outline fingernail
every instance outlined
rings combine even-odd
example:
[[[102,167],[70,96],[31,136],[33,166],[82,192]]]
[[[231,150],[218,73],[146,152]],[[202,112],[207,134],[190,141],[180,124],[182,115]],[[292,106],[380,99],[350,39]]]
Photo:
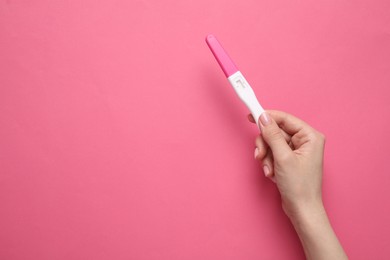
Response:
[[[263,112],[260,117],[260,118],[261,123],[265,126],[265,125],[269,125],[270,124],[270,120],[268,115],[267,112]]]
[[[263,166],[264,175],[267,177],[269,176],[270,172],[270,170],[268,166],[266,165]]]
[[[257,159],[257,157],[259,154],[259,150],[256,146],[256,149],[254,151],[254,158]]]

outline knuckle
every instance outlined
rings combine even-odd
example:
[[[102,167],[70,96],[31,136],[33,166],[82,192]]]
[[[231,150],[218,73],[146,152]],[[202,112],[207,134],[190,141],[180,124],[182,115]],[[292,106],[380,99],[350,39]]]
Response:
[[[313,131],[309,134],[308,135],[309,140],[311,140],[315,143],[320,144],[324,144],[325,142],[325,135],[322,133],[315,130]]]
[[[320,132],[319,135],[320,133],[320,137],[321,141],[325,143],[326,142],[326,138],[325,134],[324,134]]]
[[[276,128],[271,128],[273,129],[268,129],[267,133],[267,137],[271,139],[277,139],[281,137],[281,134],[280,129]]]
[[[326,139],[324,134],[320,132],[316,132],[315,139],[317,141],[321,143],[325,143],[325,141]]]
[[[284,164],[290,161],[291,157],[291,154],[289,153],[283,153],[279,155],[277,159],[278,161],[279,162],[283,164]]]

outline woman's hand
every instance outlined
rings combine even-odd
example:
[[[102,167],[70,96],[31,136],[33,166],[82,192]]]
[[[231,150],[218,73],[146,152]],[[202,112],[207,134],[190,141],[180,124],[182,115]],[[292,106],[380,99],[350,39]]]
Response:
[[[323,157],[325,139],[324,135],[317,131],[301,120],[289,114],[278,111],[266,111],[258,118],[261,135],[256,138],[255,158],[262,162],[264,174],[276,183],[282,198],[282,207],[294,226],[303,246],[307,259],[348,259],[331,226],[322,202],[322,179]],[[252,116],[248,116],[250,122],[255,122]]]
[[[256,139],[255,158],[262,162],[264,174],[276,182],[282,198],[282,205],[285,212],[291,219],[304,212],[308,206],[310,208],[322,206],[322,200],[321,195],[323,156],[325,139],[324,135],[317,131],[301,120],[289,114],[278,111],[267,111],[260,116],[259,123],[261,134]],[[254,122],[253,117],[249,116],[249,120]]]

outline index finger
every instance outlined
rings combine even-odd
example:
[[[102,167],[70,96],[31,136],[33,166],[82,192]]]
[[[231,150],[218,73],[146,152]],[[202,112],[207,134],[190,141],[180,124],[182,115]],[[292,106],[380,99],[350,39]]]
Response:
[[[267,111],[275,121],[281,129],[282,129],[287,133],[291,135],[293,135],[301,131],[305,132],[307,131],[311,131],[312,127],[302,120],[292,115],[285,112],[274,110],[267,110]]]

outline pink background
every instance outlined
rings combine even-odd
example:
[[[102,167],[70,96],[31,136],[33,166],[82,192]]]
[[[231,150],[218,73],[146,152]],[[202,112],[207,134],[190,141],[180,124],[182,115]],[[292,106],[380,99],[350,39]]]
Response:
[[[0,259],[304,259],[298,238],[280,206],[280,200],[275,185],[266,179],[253,157],[256,127],[246,121],[247,111],[227,82],[204,41],[205,34],[214,33],[223,44],[253,87],[264,107],[288,111],[303,119],[327,135],[324,181],[324,199],[332,224],[351,259],[388,259],[390,254],[390,179],[388,167],[390,92],[390,1],[346,1],[342,0],[304,1],[273,0],[261,1],[167,1],[126,0],[106,1],[0,0]]]

